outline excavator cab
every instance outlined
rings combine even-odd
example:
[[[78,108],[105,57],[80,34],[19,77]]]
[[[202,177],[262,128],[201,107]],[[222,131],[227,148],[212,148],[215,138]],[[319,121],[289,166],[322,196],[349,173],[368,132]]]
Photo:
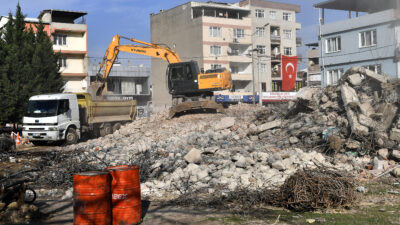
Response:
[[[168,85],[169,93],[174,96],[175,95],[185,95],[187,96],[194,95],[199,92],[198,84],[198,80],[199,68],[197,62],[193,61],[184,62],[169,64],[167,71]]]

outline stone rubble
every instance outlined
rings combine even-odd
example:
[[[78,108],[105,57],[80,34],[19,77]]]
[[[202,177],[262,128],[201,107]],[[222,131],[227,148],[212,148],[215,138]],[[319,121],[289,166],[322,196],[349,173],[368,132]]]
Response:
[[[332,86],[325,89],[303,88],[298,95],[298,100],[285,104],[274,104],[264,107],[242,104],[230,106],[225,114],[191,114],[167,120],[167,111],[136,120],[110,135],[74,145],[63,147],[63,150],[76,152],[69,157],[65,154],[65,164],[70,161],[90,165],[98,169],[104,169],[109,166],[128,164],[136,164],[140,166],[142,196],[151,199],[171,199],[189,192],[201,191],[211,195],[217,192],[226,194],[238,189],[256,190],[262,188],[275,188],[283,184],[286,178],[304,168],[328,167],[355,173],[371,165],[377,174],[388,169],[400,160],[400,122],[397,116],[399,98],[391,92],[398,87],[383,75],[377,74],[359,67],[349,70],[341,79],[338,86]]]

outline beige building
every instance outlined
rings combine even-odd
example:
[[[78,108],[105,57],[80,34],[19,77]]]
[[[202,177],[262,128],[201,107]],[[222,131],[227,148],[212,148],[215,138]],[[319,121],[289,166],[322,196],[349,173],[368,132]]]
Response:
[[[55,52],[61,52],[61,57],[59,61],[61,74],[66,83],[64,88],[64,92],[84,92],[87,90],[88,82],[88,67],[87,63],[88,49],[88,27],[85,23],[84,16],[88,13],[84,12],[75,11],[55,10],[50,9],[48,10],[43,10],[40,14],[42,20],[48,27],[48,31],[53,41],[53,48]]]
[[[205,3],[199,2],[189,2],[168,10],[161,10],[156,14],[151,14],[151,43],[165,44],[177,52],[183,61],[193,60],[198,62],[200,68],[205,70],[224,67],[230,70],[235,87],[237,92],[253,92],[253,75],[257,83],[259,75],[263,83],[264,91],[280,90],[278,86],[281,79],[279,54],[296,55],[296,29],[300,29],[300,24],[295,22],[296,13],[300,11],[300,6],[278,3],[261,0],[239,2],[235,4],[209,2]],[[169,107],[171,103],[171,98],[167,89],[166,73],[167,63],[159,59],[152,58],[153,105],[156,111]],[[275,11],[275,18],[269,16]],[[258,48],[258,54],[251,50]],[[282,32],[287,35],[281,38]],[[258,74],[257,65],[261,68]]]
[[[280,91],[282,83],[281,64],[281,55],[293,56],[297,56],[297,47],[301,44],[301,40],[296,37],[296,31],[301,29],[301,24],[296,22],[296,13],[300,13],[300,6],[291,4],[281,3],[262,0],[246,0],[239,2],[239,6],[248,8],[251,10],[252,32],[252,43],[253,49],[258,49],[254,56],[255,60],[253,65],[255,76],[255,83],[260,84],[263,92]],[[297,78],[299,82],[297,85],[301,83],[302,78]],[[255,90],[259,91],[258,84]],[[259,78],[262,82],[259,83]]]

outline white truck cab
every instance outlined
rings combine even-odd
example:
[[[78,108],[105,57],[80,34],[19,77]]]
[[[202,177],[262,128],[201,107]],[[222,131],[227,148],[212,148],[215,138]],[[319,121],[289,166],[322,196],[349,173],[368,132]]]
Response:
[[[63,94],[47,94],[32,96],[29,100],[23,121],[23,136],[29,139],[34,144],[39,144],[51,141],[64,141],[69,144],[76,143],[80,137],[80,129],[79,110],[77,96],[76,94],[61,93]]]

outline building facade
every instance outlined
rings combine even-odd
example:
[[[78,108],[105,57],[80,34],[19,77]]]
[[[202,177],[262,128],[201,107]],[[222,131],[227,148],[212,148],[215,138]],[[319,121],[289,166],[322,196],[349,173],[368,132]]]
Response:
[[[322,77],[322,87],[334,85],[347,70],[354,66],[362,66],[378,73],[382,73],[392,77],[400,77],[399,68],[400,70],[399,58],[400,54],[399,47],[400,42],[399,35],[400,28],[399,23],[399,15],[397,7],[397,0],[390,0],[385,2],[388,4],[378,4],[379,1],[367,0],[356,0],[348,1],[340,0],[322,2],[314,6],[321,9],[321,14],[319,32],[320,60]],[[345,20],[324,24],[325,16],[325,9],[345,10],[349,12],[349,18]],[[364,14],[360,16],[360,12]]]
[[[237,92],[252,92],[260,89],[255,84],[261,79],[264,91],[280,91],[281,71],[279,66],[281,62],[280,54],[296,55],[296,29],[300,29],[300,24],[296,23],[296,13],[300,11],[300,6],[277,3],[261,0],[244,1],[234,4],[210,2],[205,3],[199,2],[190,2],[180,5],[168,10],[160,10],[159,14],[150,14],[151,24],[151,43],[164,43],[177,52],[183,61],[193,60],[198,62],[200,68],[206,70],[224,67],[230,70],[235,88]],[[153,91],[153,103],[156,111],[171,106],[171,97],[168,93],[165,76],[167,63],[152,57]],[[275,18],[271,20],[269,16],[271,11],[275,11]],[[281,32],[285,34],[284,38],[280,38]],[[270,55],[275,52],[273,61]]]
[[[281,63],[281,55],[293,56],[297,56],[297,48],[301,43],[301,39],[296,37],[296,31],[301,29],[301,24],[296,22],[296,13],[300,13],[300,6],[296,5],[260,0],[245,0],[238,3],[242,7],[249,8],[251,12],[250,16],[252,29],[251,33],[252,43],[252,49],[258,49],[259,51],[255,52],[255,58],[253,66],[255,75],[255,83],[260,84],[263,92],[277,91],[281,91],[282,82]],[[302,78],[297,78],[298,82],[301,83]],[[256,90],[260,91],[257,87]],[[259,78],[261,82],[259,83]]]
[[[107,89],[106,98],[114,100],[129,100],[136,99],[138,106],[146,106],[147,102],[151,100],[150,78],[151,74],[150,68],[142,65],[135,66],[127,65],[122,65],[118,63],[115,63],[107,79]],[[95,62],[92,64],[89,63],[89,78],[90,82],[96,81],[96,75],[99,71],[99,65]]]
[[[307,51],[306,56],[307,54],[307,61],[306,78],[305,80],[306,86],[319,87],[321,87],[321,77],[322,79],[321,72],[320,63],[319,61],[320,51],[318,47],[318,43],[311,43],[305,45],[312,49]]]
[[[57,10],[44,10],[40,13],[39,18],[41,17],[44,25],[44,31],[47,32],[53,42],[53,48],[55,52],[59,52],[62,56],[59,60],[60,70],[61,75],[65,81],[64,92],[84,92],[87,90],[88,82],[87,64],[88,48],[88,27],[84,21],[84,16],[88,13],[84,12]],[[31,27],[35,30],[35,25],[39,23],[39,19],[35,18],[25,18],[26,27]],[[0,19],[0,27],[3,27],[8,21],[8,17],[2,16]],[[81,19],[81,20],[75,23],[75,21]]]

